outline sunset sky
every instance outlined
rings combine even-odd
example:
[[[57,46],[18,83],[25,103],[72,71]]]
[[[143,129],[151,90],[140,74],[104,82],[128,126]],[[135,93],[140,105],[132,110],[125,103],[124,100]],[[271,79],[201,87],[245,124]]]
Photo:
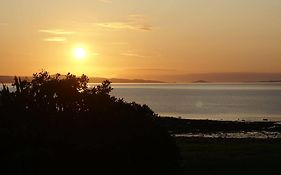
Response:
[[[89,76],[155,79],[164,80],[168,78],[178,80],[185,76],[198,74],[247,73],[271,73],[267,75],[281,74],[281,0],[276,0],[0,0],[0,75],[30,75],[43,69],[53,73],[64,73],[71,72],[75,74],[85,73]],[[84,58],[77,59],[77,49],[82,48],[78,54]]]

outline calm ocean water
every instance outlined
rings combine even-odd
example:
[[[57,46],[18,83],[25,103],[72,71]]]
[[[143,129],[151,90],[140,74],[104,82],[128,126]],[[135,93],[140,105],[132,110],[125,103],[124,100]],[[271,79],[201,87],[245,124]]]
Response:
[[[212,84],[209,83],[205,84],[113,84],[114,89],[112,95],[122,98],[130,102],[134,101],[138,103],[149,105],[154,111],[162,116],[170,116],[194,119],[204,119],[227,120],[244,120],[259,121],[265,119],[276,121],[281,121],[281,83],[268,83],[218,84]]]
[[[227,120],[241,120],[260,121],[264,119],[275,121],[281,121],[281,83],[261,83],[225,84],[208,83],[204,84],[112,84],[114,91],[110,94],[123,99],[129,102],[136,102],[142,104],[146,104],[152,108],[157,113],[162,116],[169,116],[194,119],[204,119]],[[90,84],[92,87],[94,84]]]

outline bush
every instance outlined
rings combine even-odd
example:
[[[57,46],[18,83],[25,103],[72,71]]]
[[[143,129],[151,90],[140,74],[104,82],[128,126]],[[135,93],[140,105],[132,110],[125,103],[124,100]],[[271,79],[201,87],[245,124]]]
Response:
[[[134,103],[127,103],[122,99],[118,99],[110,95],[112,89],[109,81],[104,81],[101,85],[91,88],[88,87],[88,77],[84,75],[77,77],[71,74],[64,76],[59,75],[51,76],[46,72],[35,73],[31,82],[23,81],[19,78],[15,77],[15,91],[11,93],[5,85],[0,93],[0,135],[2,139],[0,157],[4,163],[2,164],[4,173],[23,174],[76,174],[102,172],[139,174],[146,173],[170,173],[176,169],[179,163],[179,154],[172,138],[167,131],[162,129],[157,123],[158,116],[147,106]]]

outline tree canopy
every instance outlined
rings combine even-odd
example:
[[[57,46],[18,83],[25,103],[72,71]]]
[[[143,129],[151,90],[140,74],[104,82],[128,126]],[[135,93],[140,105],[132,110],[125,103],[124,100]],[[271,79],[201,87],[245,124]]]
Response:
[[[109,172],[129,172],[132,174],[139,174],[147,172],[156,173],[166,173],[172,171],[178,166],[179,160],[179,154],[172,138],[167,131],[160,127],[157,123],[158,115],[153,112],[147,105],[141,105],[134,102],[128,103],[109,94],[113,90],[109,81],[105,81],[100,85],[91,88],[88,84],[89,78],[85,75],[78,77],[69,73],[63,76],[59,74],[51,75],[47,72],[43,71],[33,75],[32,81],[21,80],[20,78],[16,77],[13,85],[15,90],[11,91],[4,84],[0,94],[0,134],[2,141],[0,154],[1,158],[5,163],[5,168],[1,171],[14,172],[21,174],[29,174],[33,173],[42,174],[56,174],[66,173],[77,174],[100,171]]]

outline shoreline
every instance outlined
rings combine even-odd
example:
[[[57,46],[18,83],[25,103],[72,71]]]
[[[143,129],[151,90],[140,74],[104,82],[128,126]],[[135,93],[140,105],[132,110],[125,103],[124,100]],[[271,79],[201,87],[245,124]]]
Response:
[[[268,139],[281,139],[281,123],[272,121],[229,121],[207,120],[182,119],[171,117],[159,117],[158,124],[165,129],[168,130],[171,135],[176,137],[193,138],[223,138],[230,139],[228,138],[238,139],[245,138]]]
[[[164,118],[168,118],[184,120],[199,121],[209,121],[226,122],[251,122],[267,122],[280,123],[281,125],[281,119],[276,119],[274,120],[273,118],[275,117],[263,117],[265,118],[259,117],[255,117],[258,119],[249,119],[247,118],[252,118],[254,117],[249,117],[245,118],[245,119],[241,117],[241,120],[240,118],[234,119],[230,119],[226,117],[226,119],[220,118],[216,118],[210,119],[202,117],[184,117],[180,116],[166,115],[158,115],[159,117]],[[281,118],[281,115],[277,115],[275,116],[280,116],[280,118]],[[228,116],[227,113],[226,115],[222,115],[224,116]],[[199,114],[198,116],[200,116]]]

